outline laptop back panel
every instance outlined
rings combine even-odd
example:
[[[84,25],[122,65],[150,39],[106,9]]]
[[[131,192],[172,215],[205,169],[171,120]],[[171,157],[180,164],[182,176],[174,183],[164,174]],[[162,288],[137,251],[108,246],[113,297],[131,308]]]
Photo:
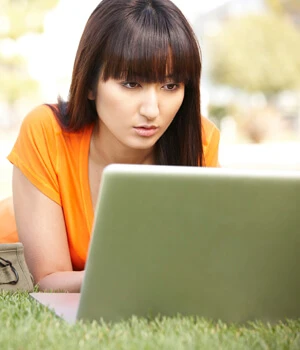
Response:
[[[112,165],[106,168],[103,177],[92,238],[77,318],[91,320],[119,321],[135,315],[144,317],[160,315],[173,316],[178,314],[198,316],[230,322],[242,322],[250,320],[274,321],[300,317],[300,279],[299,275],[300,251],[300,175],[295,173],[261,173],[198,168]]]

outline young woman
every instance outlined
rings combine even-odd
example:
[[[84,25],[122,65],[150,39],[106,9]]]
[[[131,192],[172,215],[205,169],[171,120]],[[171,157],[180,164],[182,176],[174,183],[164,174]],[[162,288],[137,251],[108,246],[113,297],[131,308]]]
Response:
[[[200,115],[200,87],[201,62],[198,44],[192,29],[179,9],[170,0],[103,0],[90,16],[83,33],[75,60],[68,102],[59,101],[58,105],[44,105],[36,108],[24,119],[18,139],[8,159],[14,164],[13,177],[13,200],[19,239],[24,244],[26,260],[30,270],[41,289],[80,291],[93,221],[94,210],[104,167],[112,163],[127,163],[196,166],[218,166],[218,154],[219,132],[213,124]]]

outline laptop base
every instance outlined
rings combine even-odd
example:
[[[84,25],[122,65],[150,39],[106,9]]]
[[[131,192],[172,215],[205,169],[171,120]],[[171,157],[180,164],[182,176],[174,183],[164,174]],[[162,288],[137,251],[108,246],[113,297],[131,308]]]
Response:
[[[80,293],[30,293],[31,297],[36,300],[43,305],[55,312],[57,316],[61,317],[69,323],[75,323],[76,319],[76,316],[79,304],[80,297]]]

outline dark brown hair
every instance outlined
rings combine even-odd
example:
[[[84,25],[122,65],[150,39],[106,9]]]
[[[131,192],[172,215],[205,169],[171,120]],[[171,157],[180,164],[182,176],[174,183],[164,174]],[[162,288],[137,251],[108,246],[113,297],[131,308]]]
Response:
[[[203,149],[201,135],[200,94],[201,59],[199,46],[193,30],[180,10],[170,0],[103,0],[92,13],[86,25],[80,41],[75,60],[68,102],[59,101],[56,115],[64,129],[71,132],[79,131],[86,126],[97,122],[99,118],[96,111],[94,102],[88,99],[89,89],[96,93],[99,76],[105,81],[110,78],[117,79],[124,78],[128,81],[159,82],[165,82],[166,70],[171,73],[175,82],[185,82],[185,96],[182,104],[172,123],[156,144],[156,163],[167,165],[187,165],[192,166],[203,165]]]

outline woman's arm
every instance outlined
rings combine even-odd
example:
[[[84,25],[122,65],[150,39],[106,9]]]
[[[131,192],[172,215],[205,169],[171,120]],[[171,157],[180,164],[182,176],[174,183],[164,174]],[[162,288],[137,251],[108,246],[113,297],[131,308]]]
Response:
[[[61,207],[38,190],[23,174],[18,168],[14,166],[13,171],[13,196],[15,215],[19,237],[24,246],[25,258],[30,271],[41,290],[62,290],[72,292],[79,292],[81,287],[84,271],[77,272],[73,271],[68,244],[63,212]]]

